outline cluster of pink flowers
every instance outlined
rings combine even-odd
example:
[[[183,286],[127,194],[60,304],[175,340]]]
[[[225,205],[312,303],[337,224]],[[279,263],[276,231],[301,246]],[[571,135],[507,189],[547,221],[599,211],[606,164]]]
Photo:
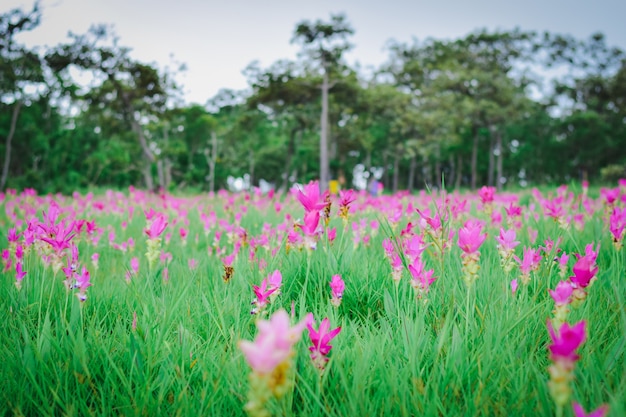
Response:
[[[478,277],[480,254],[479,249],[488,235],[482,233],[483,224],[479,221],[474,219],[470,219],[459,229],[458,236],[458,246],[462,249],[463,277],[464,281],[468,288],[471,287]]]

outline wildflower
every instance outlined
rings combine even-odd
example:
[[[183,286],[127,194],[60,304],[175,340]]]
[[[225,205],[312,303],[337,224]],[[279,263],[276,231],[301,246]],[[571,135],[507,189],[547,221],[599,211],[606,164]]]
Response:
[[[310,211],[305,214],[304,221],[304,225],[298,225],[304,234],[304,240],[307,248],[311,251],[316,249],[317,241],[319,234],[319,228],[320,213],[317,211]]]
[[[619,251],[623,245],[623,240],[625,235],[626,221],[626,208],[614,207],[611,215],[609,221],[609,228],[611,235],[612,233],[614,247]]]
[[[510,285],[512,294],[516,294],[515,293],[518,287],[518,283],[517,279],[513,279],[512,281],[511,279]]]
[[[516,233],[514,229],[506,231],[502,228],[500,230],[500,235],[495,237],[495,238],[498,243],[498,252],[500,256],[501,266],[506,273],[510,273],[512,270],[514,265],[513,258],[514,253],[514,249],[520,242],[515,240],[516,238]]]
[[[421,259],[416,258],[413,263],[408,266],[409,271],[412,277],[411,285],[416,292],[416,296],[419,298],[425,297],[429,290],[430,286],[437,278],[433,276],[434,272],[434,268],[427,271],[425,270],[425,266]]]
[[[555,329],[559,329],[561,325],[565,322],[569,311],[569,304],[570,304],[573,291],[571,284],[567,281],[560,281],[555,290],[548,290],[555,303],[555,307],[553,311],[553,316],[552,323]]]
[[[478,277],[480,253],[478,249],[487,237],[486,233],[481,235],[483,224],[475,220],[468,220],[463,227],[459,230],[458,245],[462,250],[463,268],[464,274],[463,278],[467,286],[470,287]]]
[[[79,300],[82,302],[86,301],[87,298],[86,293],[87,288],[92,285],[90,281],[90,275],[88,270],[83,266],[81,274],[75,274],[76,282],[75,287],[79,289],[79,292],[76,294]]]
[[[239,342],[239,347],[252,370],[249,377],[250,381],[250,389],[248,395],[248,401],[244,407],[250,416],[268,416],[270,412],[266,411],[266,404],[272,397],[280,398],[291,388],[291,380],[293,347],[299,340],[308,320],[312,319],[309,317],[292,327],[289,323],[289,317],[286,311],[281,309],[272,315],[269,321],[261,320],[257,322],[259,333],[254,341],[243,340]]]
[[[593,244],[586,245],[585,256],[576,255],[578,259],[577,260],[573,267],[573,271],[574,275],[569,278],[574,289],[572,305],[575,307],[579,306],[586,298],[587,294],[587,289],[593,282],[598,271],[598,266],[596,265],[597,251],[593,251]]]
[[[564,279],[567,273],[570,256],[568,255],[564,252],[562,252],[560,256],[556,258],[557,261],[559,265],[559,275],[561,279]]]
[[[345,190],[347,191],[340,190],[339,193],[340,198],[340,202],[339,217],[344,221],[344,228],[347,223],[349,214],[350,204],[355,201],[356,198],[353,190]]]
[[[527,285],[530,283],[530,275],[531,271],[535,271],[539,268],[539,264],[541,259],[541,255],[539,250],[531,248],[524,248],[523,253],[523,259],[521,260],[516,256],[512,256],[518,263],[520,267],[521,276],[520,277],[522,284]]]
[[[21,261],[15,262],[16,280],[15,284],[18,290],[20,290],[22,285],[22,281],[27,272],[23,270],[23,266]]]
[[[609,409],[607,405],[603,405],[591,412],[587,414],[579,403],[574,402],[572,405],[575,417],[605,417],[608,413]]]
[[[310,355],[314,365],[318,370],[323,371],[328,361],[328,355],[332,347],[329,343],[341,330],[341,326],[330,331],[330,323],[328,318],[324,318],[321,322],[317,331],[314,328],[314,320],[307,321],[308,335],[313,346],[309,347],[311,354]]]
[[[237,253],[233,253],[233,254],[227,256],[223,258],[222,263],[223,261],[223,265],[224,273],[223,278],[224,282],[229,282],[232,277],[234,270],[233,264],[236,254]]]
[[[570,382],[573,378],[573,372],[575,364],[579,357],[575,352],[584,342],[586,338],[586,322],[582,321],[571,327],[568,323],[563,323],[560,328],[555,331],[550,320],[548,320],[547,325],[552,342],[548,347],[550,351],[550,358],[552,362],[548,370],[550,375],[549,388],[550,393],[557,406],[561,409],[568,403],[572,391],[570,386]]]
[[[184,227],[180,227],[182,228],[179,228],[179,234],[183,246],[186,246],[187,242],[188,231]]]
[[[278,291],[278,294],[282,283],[282,276],[280,271],[276,270],[263,280],[260,286],[253,285],[253,290],[255,294],[255,298],[252,303],[255,307],[252,309],[251,314],[258,314],[263,312],[266,305],[273,301],[273,297]]]
[[[491,187],[483,186],[478,192],[480,198],[482,202],[485,213],[490,217],[493,209],[494,194],[496,190],[495,187]]]
[[[306,212],[316,211],[318,212],[326,207],[326,204],[320,195],[319,187],[319,183],[316,181],[311,181],[308,185],[304,186],[304,190],[297,190],[296,196],[304,208]]]
[[[337,274],[332,277],[330,284],[331,289],[332,293],[331,304],[337,307],[341,304],[343,293],[345,288],[345,284],[340,275]]]
[[[93,266],[96,271],[98,270],[99,260],[99,253],[93,253],[91,257],[91,259]]]
[[[150,222],[148,227],[144,231],[148,237],[147,244],[147,251],[145,255],[148,260],[149,266],[151,270],[159,257],[161,242],[161,236],[168,224],[166,217],[164,215],[160,214],[149,213],[151,217],[148,219],[148,212],[146,214],[147,220]]]
[[[330,229],[326,229],[328,241],[332,246],[332,244],[336,238],[337,229],[335,228],[328,228]]]

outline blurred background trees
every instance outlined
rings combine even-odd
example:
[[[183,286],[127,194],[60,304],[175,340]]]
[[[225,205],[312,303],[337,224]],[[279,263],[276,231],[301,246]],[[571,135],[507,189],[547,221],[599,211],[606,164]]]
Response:
[[[135,60],[108,26],[95,26],[84,34],[70,34],[67,43],[44,50],[29,50],[15,40],[19,32],[36,30],[42,14],[36,5],[31,11],[16,9],[0,14],[0,188],[32,188],[45,192],[68,192],[94,186],[115,187],[140,186],[151,190],[181,188],[212,191],[235,184],[246,187],[257,186],[263,181],[281,190],[312,179],[337,180],[345,187],[364,187],[374,175],[389,190],[439,187],[443,177],[447,188],[491,185],[500,188],[577,180],[610,181],[626,176],[626,56],[622,50],[609,46],[600,32],[585,41],[560,34],[527,32],[518,30],[492,32],[481,30],[453,40],[427,39],[410,43],[389,42],[387,62],[366,76],[343,60],[353,30],[345,15],[331,16],[329,21],[304,21],[295,26],[292,41],[301,44],[302,52],[296,60],[275,62],[265,69],[252,62],[244,71],[250,87],[245,91],[224,90],[203,104],[183,102],[173,71]]]

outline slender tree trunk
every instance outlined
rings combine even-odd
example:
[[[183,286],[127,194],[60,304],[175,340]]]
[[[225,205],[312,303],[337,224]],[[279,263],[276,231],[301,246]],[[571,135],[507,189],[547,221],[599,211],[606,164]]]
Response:
[[[8,177],[9,167],[11,159],[12,140],[15,133],[16,127],[17,122],[21,108],[24,103],[20,100],[15,102],[12,114],[10,128],[8,134],[6,138],[5,147],[5,156],[4,163],[2,171],[2,176],[0,180],[0,190],[4,190],[5,188]]]
[[[397,192],[398,191],[399,181],[399,165],[400,157],[396,150],[396,152],[394,155],[393,170],[393,182],[392,187],[393,193]]]
[[[409,168],[409,172],[407,184],[407,189],[408,187],[409,192],[412,192],[414,188],[414,181],[417,162],[416,159],[416,155],[413,155],[410,160]]]
[[[146,185],[147,190],[152,191],[154,191],[154,186],[152,174],[151,169],[151,164],[144,161],[142,169],[142,173],[144,177],[145,187]]]
[[[503,153],[502,140],[502,136],[500,132],[498,132],[496,138],[496,148],[498,151],[497,155],[496,170],[497,173],[496,178],[496,183],[497,189],[499,192],[502,188],[503,182],[502,184],[503,174]]]
[[[329,176],[329,166],[328,143],[328,122],[329,90],[330,88],[327,70],[324,65],[323,83],[321,87],[322,95],[322,107],[320,125],[321,125],[320,140],[320,191],[323,192],[328,188]]]
[[[388,187],[389,183],[389,179],[388,158],[388,153],[384,151],[383,156],[383,177],[382,175],[383,183],[384,187]]]
[[[441,163],[441,148],[440,144],[438,144],[436,149],[435,158],[435,174],[436,178],[435,179],[435,184],[436,182],[438,188],[441,189],[443,184],[442,174]]]
[[[165,155],[163,159],[163,181],[162,185],[165,189],[169,189],[171,183],[172,175],[172,167],[173,165],[168,155]],[[163,127],[163,131],[165,147],[167,150],[169,143],[169,125],[166,123]],[[193,166],[191,156],[188,166],[188,170],[191,170]],[[194,151],[193,149],[191,153],[193,155]]]
[[[456,169],[456,164],[454,158],[452,154],[450,154],[448,160],[448,164],[450,168],[450,173],[447,181],[447,185],[448,184],[452,185],[455,179]]]
[[[248,158],[249,166],[250,185],[251,189],[254,186],[255,182],[255,165],[254,154],[252,150],[249,150]]]
[[[217,136],[215,132],[211,132],[211,156],[208,161],[209,169],[209,191],[214,193],[215,189],[215,172],[217,156]]]
[[[457,154],[456,174],[455,185],[455,189],[460,189],[462,183],[463,165],[463,159],[461,155],[462,154]]]
[[[289,178],[293,159],[293,155],[295,151],[295,146],[296,136],[299,132],[299,129],[295,128],[291,130],[288,143],[283,174],[283,181],[281,187],[282,190],[286,192],[289,187]]]
[[[470,184],[472,189],[476,189],[477,185],[477,170],[478,148],[478,144],[479,138],[477,129],[474,130],[474,135],[472,151],[471,160],[471,180]]]
[[[488,186],[494,186],[494,171],[495,163],[494,150],[495,152],[494,143],[494,136],[497,134],[494,129],[491,129],[489,144],[489,154],[488,177]]]

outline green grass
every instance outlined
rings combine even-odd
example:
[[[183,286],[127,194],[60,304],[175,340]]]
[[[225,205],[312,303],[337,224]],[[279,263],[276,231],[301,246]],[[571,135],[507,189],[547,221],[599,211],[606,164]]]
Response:
[[[338,227],[338,236],[332,247],[322,243],[312,254],[292,248],[287,254],[283,241],[271,242],[282,249],[274,257],[262,247],[255,255],[269,262],[265,272],[249,262],[246,248],[236,260],[234,278],[224,284],[220,259],[209,252],[215,228],[206,239],[196,209],[189,209],[190,233],[187,247],[180,244],[175,227],[167,226],[174,237],[164,248],[173,254],[168,283],[163,283],[161,266],[149,272],[145,256],[144,219],[138,209],[125,232],[121,228],[121,215],[93,215],[99,226],[115,228],[118,242],[132,236],[137,244],[133,252],[123,253],[108,246],[107,231],[96,248],[84,241],[79,244],[81,262],[91,269],[93,285],[84,304],[64,288],[62,271],[56,277],[33,250],[27,256],[22,291],[16,290],[13,273],[2,274],[0,288],[0,415],[95,416],[229,416],[244,415],[250,369],[236,344],[242,339],[253,340],[256,334],[255,317],[250,315],[251,284],[257,284],[271,271],[278,268],[283,274],[283,292],[269,308],[270,313],[282,307],[300,319],[311,311],[318,322],[325,317],[343,330],[334,340],[327,370],[321,377],[310,361],[306,331],[296,347],[294,389],[290,395],[269,404],[272,415],[335,416],[462,416],[509,416],[554,415],[555,409],[547,387],[549,336],[545,326],[554,304],[547,291],[559,282],[558,269],[546,261],[529,286],[512,295],[508,282],[518,274],[504,275],[493,238],[498,229],[489,227],[489,237],[481,249],[480,276],[470,294],[470,310],[466,310],[467,290],[461,278],[461,262],[456,240],[444,259],[445,274],[432,254],[425,255],[427,265],[440,278],[432,285],[427,304],[415,298],[407,270],[396,288],[380,244],[390,231],[383,226],[368,246],[353,247],[351,228],[343,229],[340,218],[331,220],[331,227]],[[601,242],[598,277],[583,305],[570,313],[569,322],[588,320],[588,339],[579,351],[581,358],[576,366],[572,397],[588,410],[608,402],[611,416],[626,416],[626,285],[624,252],[616,253],[601,218],[590,219],[582,232],[564,233],[549,220],[528,223],[540,232],[536,243],[562,235],[562,248],[570,254],[592,242]],[[252,237],[259,235],[264,221],[275,225],[284,220],[272,211],[257,210],[250,203],[241,223]],[[328,284],[333,274],[341,274],[347,286],[341,307],[335,308],[329,303],[330,291]],[[141,260],[140,272],[128,285],[124,277],[134,255]],[[88,260],[93,252],[100,253],[99,269],[95,271]],[[356,215],[380,219],[385,227],[384,214],[369,211]],[[296,203],[286,206],[297,219],[303,211]],[[192,257],[199,261],[198,269],[190,271],[186,262]],[[417,214],[403,219],[396,232],[410,220],[417,221]],[[525,231],[520,233],[522,243],[517,249],[529,244]],[[137,330],[132,329],[133,313],[137,316]],[[239,196],[236,207],[247,203]],[[219,210],[220,201],[209,201]],[[461,222],[449,225],[457,231]],[[568,407],[565,416],[574,415]]]

